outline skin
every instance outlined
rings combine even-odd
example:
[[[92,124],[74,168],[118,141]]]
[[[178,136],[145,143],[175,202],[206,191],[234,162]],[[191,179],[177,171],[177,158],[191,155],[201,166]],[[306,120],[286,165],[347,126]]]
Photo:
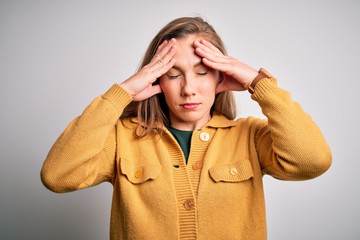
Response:
[[[163,91],[169,110],[170,123],[172,127],[182,130],[194,130],[202,128],[211,118],[210,110],[215,98],[215,94],[225,91],[245,91],[257,75],[257,70],[232,57],[223,55],[220,50],[206,40],[190,34],[188,37],[181,39],[172,39],[169,41],[165,41],[159,46],[155,55],[148,65],[122,83],[121,86],[132,96],[134,101],[140,101],[148,98]],[[151,84],[160,78],[160,83],[156,85]]]
[[[215,100],[216,88],[220,78],[219,72],[208,67],[202,62],[202,58],[196,54],[193,45],[196,36],[190,36],[186,38],[177,40],[176,45],[175,64],[167,73],[160,77],[160,86],[165,96],[166,102],[169,108],[169,113],[170,123],[172,127],[182,130],[193,130],[198,129],[205,125],[210,119],[210,110]]]

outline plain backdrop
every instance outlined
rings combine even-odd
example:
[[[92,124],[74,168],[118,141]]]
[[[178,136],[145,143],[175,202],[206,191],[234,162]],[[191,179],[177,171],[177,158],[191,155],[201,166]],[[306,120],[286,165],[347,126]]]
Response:
[[[183,16],[201,16],[210,22],[222,37],[230,54],[256,68],[264,67],[278,78],[279,86],[291,92],[292,96],[313,118],[322,130],[332,150],[333,156],[333,166],[324,175],[311,181],[295,182],[278,181],[268,176],[264,177],[267,211],[268,235],[270,240],[339,239],[360,239],[360,225],[358,219],[360,212],[359,161],[359,110],[360,2],[348,0],[328,1],[264,1],[214,0],[144,1],[134,0],[32,1],[0,0],[0,107],[1,113],[0,136],[0,239],[85,239],[89,240],[108,239],[112,190],[111,184],[105,183],[90,189],[64,194],[54,194],[41,185],[39,174],[43,161],[52,145],[70,121],[82,112],[92,99],[106,91],[112,84],[121,82],[134,73],[150,41],[160,28],[175,18]],[[240,116],[263,116],[257,104],[251,100],[247,91],[236,93]]]

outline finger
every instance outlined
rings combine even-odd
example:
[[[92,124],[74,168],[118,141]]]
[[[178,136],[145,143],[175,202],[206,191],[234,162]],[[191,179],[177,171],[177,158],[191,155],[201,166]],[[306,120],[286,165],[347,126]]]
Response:
[[[159,58],[155,61],[149,66],[152,72],[154,72],[157,76],[155,77],[159,77],[165,73],[172,67],[173,67],[175,63],[174,56],[176,52],[176,46],[174,45],[167,51],[163,57],[157,57]]]
[[[166,45],[164,44],[165,45],[160,45],[152,59],[155,59],[159,57],[160,56],[159,51],[160,53],[161,49],[164,49],[162,48]]]
[[[197,55],[198,55],[203,58],[205,58],[213,62],[217,62],[225,64],[225,63],[229,63],[229,57],[224,55],[223,54],[218,52],[214,52],[214,51],[204,46],[200,47],[196,47],[195,51]]]
[[[162,59],[170,50],[174,45],[176,41],[175,39],[171,39],[170,41],[167,41],[160,45],[156,52],[156,53],[151,61],[153,63],[157,61],[159,61],[159,59]]]
[[[202,61],[205,65],[215,70],[222,71],[220,72],[225,72],[226,68],[226,65],[222,64],[224,63],[220,63],[215,61],[210,60],[207,58],[203,58]]]
[[[156,75],[156,79],[157,78],[161,76],[170,70],[175,64],[175,59],[173,57],[173,53],[171,53],[165,56],[163,61],[159,61],[157,65],[153,68],[155,69],[153,70]]]
[[[167,63],[172,59],[174,58],[176,51],[176,45],[173,45],[168,51],[164,53],[164,55],[162,57],[160,56],[158,61],[157,62],[158,65],[162,63],[166,64]]]
[[[209,60],[214,61],[218,61],[221,59],[216,59],[216,56],[211,52],[210,52],[203,48],[199,47],[198,47],[195,49],[195,53],[201,57],[203,58],[207,58]]]
[[[224,54],[216,47],[210,42],[204,39],[203,38],[200,42],[201,44],[205,46],[212,51],[216,52],[222,55]]]
[[[211,55],[207,55],[207,56],[202,58],[202,62],[208,67],[221,72],[232,75],[230,72],[231,68],[231,63],[230,59],[223,58],[219,59],[219,58],[215,56],[215,57]]]
[[[208,41],[204,40],[200,40],[202,41],[194,41],[194,47],[202,50],[208,53],[213,53],[215,55],[219,56],[223,56],[224,54],[216,47]]]
[[[160,47],[160,49],[168,43],[168,40],[165,40],[159,45],[158,50]]]
[[[144,69],[145,76],[147,76],[146,79],[148,79],[148,82],[151,83],[155,82],[156,80],[157,79],[167,72],[175,65],[175,61],[174,57],[176,50],[176,46],[173,46],[162,59],[159,59],[155,62],[150,65],[145,66]]]
[[[168,43],[168,40],[164,40],[158,47],[156,51],[155,55]]]

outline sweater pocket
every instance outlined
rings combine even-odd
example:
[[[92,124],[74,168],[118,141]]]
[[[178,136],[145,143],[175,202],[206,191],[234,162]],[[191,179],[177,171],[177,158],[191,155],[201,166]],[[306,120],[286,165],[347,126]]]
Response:
[[[123,159],[123,161],[121,161],[121,171],[131,183],[135,184],[139,184],[147,181],[152,179],[156,179],[160,173],[161,171],[161,165],[159,164],[148,164],[134,165]]]
[[[216,182],[239,182],[247,180],[253,177],[253,173],[251,164],[249,160],[245,159],[245,160],[238,161],[234,163],[228,164],[217,165],[209,169],[209,173],[212,179]]]

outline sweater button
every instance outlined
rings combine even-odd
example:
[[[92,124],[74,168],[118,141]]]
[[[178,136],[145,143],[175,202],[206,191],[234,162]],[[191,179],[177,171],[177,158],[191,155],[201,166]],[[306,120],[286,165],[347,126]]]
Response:
[[[195,206],[195,204],[193,200],[194,199],[188,199],[184,201],[183,205],[186,210],[193,210]]]
[[[198,161],[197,161],[193,164],[192,168],[194,169],[192,170],[198,170],[202,168],[203,164],[204,163],[200,160]]]
[[[234,167],[229,170],[230,174],[234,176],[238,174],[238,170]]]
[[[138,170],[137,172],[136,170],[135,177],[136,178],[138,179],[141,178],[143,174],[142,170]]]
[[[206,142],[209,141],[210,137],[209,133],[205,132],[201,132],[200,134],[200,138],[201,140]]]

